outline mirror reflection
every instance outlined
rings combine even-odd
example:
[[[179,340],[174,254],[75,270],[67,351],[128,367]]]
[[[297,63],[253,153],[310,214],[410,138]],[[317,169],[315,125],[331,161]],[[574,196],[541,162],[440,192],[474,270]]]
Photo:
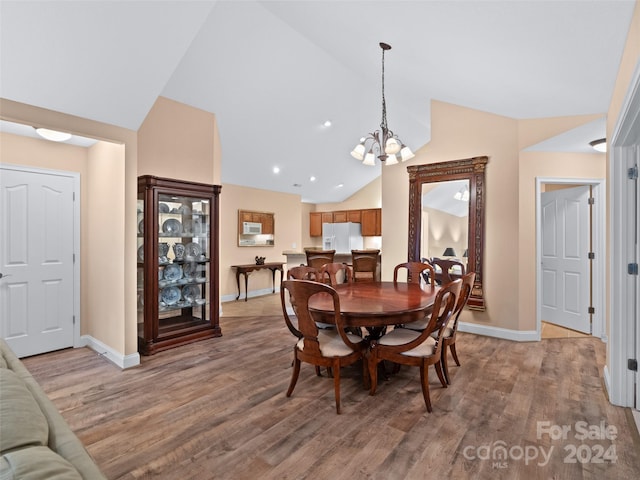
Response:
[[[460,261],[466,267],[468,251],[469,180],[457,180],[422,184],[422,201],[421,224],[422,232],[420,250],[420,256],[425,259],[442,258]]]

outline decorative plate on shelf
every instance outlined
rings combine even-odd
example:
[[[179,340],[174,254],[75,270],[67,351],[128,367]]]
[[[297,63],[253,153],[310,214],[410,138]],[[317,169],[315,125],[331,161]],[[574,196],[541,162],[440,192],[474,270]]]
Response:
[[[191,242],[186,245],[185,250],[185,255],[188,257],[199,257],[202,253],[202,247],[197,243]]]
[[[182,288],[182,295],[185,301],[192,303],[198,298],[200,298],[200,290],[198,286],[194,285],[187,285]]]
[[[144,245],[142,245],[138,248],[137,253],[138,261],[143,262],[144,260]]]
[[[169,205],[165,203],[161,202],[159,204],[159,212],[162,213],[169,213],[170,209]]]
[[[183,270],[184,276],[188,278],[192,278],[196,277],[198,269],[198,265],[196,263],[192,262],[188,262],[183,265]]]
[[[181,278],[183,273],[182,269],[179,265],[175,264],[171,264],[164,268],[164,279],[168,281],[175,281]]]
[[[172,218],[165,220],[162,226],[162,230],[165,234],[172,235],[179,235],[182,231],[182,225],[179,220]]]
[[[171,286],[162,289],[161,294],[161,300],[168,305],[176,304],[180,299],[181,295],[179,287]]]
[[[192,219],[190,222],[190,232],[195,236],[201,235],[203,230],[202,229],[202,224],[200,219]]]
[[[143,234],[144,232],[144,221],[143,219],[139,221],[138,226],[138,232],[139,234]]]

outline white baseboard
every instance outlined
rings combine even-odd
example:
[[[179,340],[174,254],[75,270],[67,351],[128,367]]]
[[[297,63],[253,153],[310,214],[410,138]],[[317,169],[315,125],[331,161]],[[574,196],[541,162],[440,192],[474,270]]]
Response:
[[[274,292],[270,289],[262,289],[260,290],[254,290],[248,292],[248,298],[250,298],[267,295],[272,295]],[[229,295],[223,295],[220,299],[221,303],[228,302],[236,300],[237,294],[231,294]],[[238,301],[244,301],[245,297],[244,291],[239,297]],[[280,290],[276,289],[276,293]]]
[[[116,365],[123,369],[129,368],[140,365],[140,357],[139,353],[127,355],[123,355],[119,352],[116,351],[102,342],[89,335],[82,335],[81,340],[82,344],[90,348]]]
[[[458,331],[463,332],[487,336],[520,342],[540,341],[540,335],[535,331],[519,331],[497,327],[481,325],[473,323],[459,322],[458,327]]]

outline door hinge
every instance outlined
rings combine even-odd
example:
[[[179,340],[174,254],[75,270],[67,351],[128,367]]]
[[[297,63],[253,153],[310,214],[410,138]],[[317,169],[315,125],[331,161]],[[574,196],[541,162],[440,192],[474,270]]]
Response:
[[[591,306],[589,307],[588,308],[588,313],[591,314],[595,314],[595,308]]]
[[[72,261],[75,265],[76,259],[76,255],[74,252],[72,255]]]
[[[76,199],[76,195],[75,192],[72,192],[72,201],[76,202],[75,201]]]
[[[588,259],[592,259],[591,260],[595,259],[595,253],[593,252],[589,252],[588,255]]]
[[[638,275],[638,263],[629,263],[628,266],[628,274],[631,275]]]
[[[628,179],[633,180],[637,179],[638,177],[638,169],[637,165],[628,169]]]
[[[76,322],[76,318],[74,314],[72,317],[73,323],[74,326]]]
[[[633,371],[637,371],[638,369],[638,364],[637,359],[628,359],[628,369]]]
[[[589,197],[588,200],[588,204],[590,205],[594,205],[595,203],[595,197]]]

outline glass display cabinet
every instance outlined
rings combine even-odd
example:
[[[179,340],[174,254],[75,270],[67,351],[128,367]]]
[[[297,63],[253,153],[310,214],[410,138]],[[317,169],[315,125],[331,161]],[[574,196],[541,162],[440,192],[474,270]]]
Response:
[[[221,336],[219,324],[219,259],[219,202],[220,186],[181,181],[146,175],[138,178],[138,233],[137,237],[138,341],[140,354],[150,355],[163,350],[206,338]]]

